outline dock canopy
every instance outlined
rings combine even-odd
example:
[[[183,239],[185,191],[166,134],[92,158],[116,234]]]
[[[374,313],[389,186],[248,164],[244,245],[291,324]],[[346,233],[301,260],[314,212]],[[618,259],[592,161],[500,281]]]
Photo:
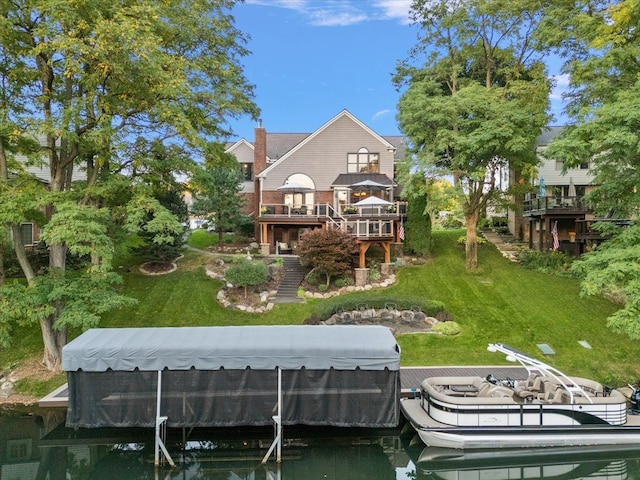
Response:
[[[283,424],[384,427],[396,426],[399,421],[400,350],[390,330],[380,326],[276,326],[92,329],[84,333],[63,348],[62,368],[68,373],[69,404],[66,425],[75,427],[154,426],[159,371],[163,376],[161,399],[168,425],[177,427],[259,425],[270,424],[277,399],[278,368],[282,373],[282,389],[284,400]]]
[[[91,329],[65,346],[63,350],[63,370],[100,372],[108,370],[125,371],[190,370],[247,369],[271,370],[279,367],[283,370],[296,370],[302,368],[321,370],[332,368],[342,370],[353,370],[358,368],[368,370],[399,370],[399,348],[388,328],[375,326],[252,326],[248,327],[119,328]]]

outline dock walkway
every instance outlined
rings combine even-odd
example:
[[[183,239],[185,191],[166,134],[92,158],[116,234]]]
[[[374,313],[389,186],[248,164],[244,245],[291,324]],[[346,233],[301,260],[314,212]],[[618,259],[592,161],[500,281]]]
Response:
[[[523,380],[527,378],[527,371],[523,367],[515,366],[445,366],[427,367],[424,366],[420,367],[401,367],[400,371],[401,385],[401,397],[413,397],[420,389],[420,384],[425,378],[437,376],[478,376],[485,377],[491,373],[498,379],[510,378],[516,380]],[[39,401],[39,407],[49,407],[66,408],[68,404],[68,389],[66,383]]]

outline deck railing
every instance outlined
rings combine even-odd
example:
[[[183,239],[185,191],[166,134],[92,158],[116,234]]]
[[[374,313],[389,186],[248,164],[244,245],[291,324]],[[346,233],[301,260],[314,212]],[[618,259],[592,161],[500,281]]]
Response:
[[[590,209],[582,197],[574,196],[575,197],[537,196],[537,197],[525,200],[523,204],[523,211],[524,215],[529,215],[544,212],[550,210],[559,211],[557,210],[586,211]]]
[[[366,206],[344,205],[335,210],[332,204],[326,203],[293,205],[285,204],[262,204],[259,217],[267,219],[275,216],[282,217],[282,216],[294,218],[307,217],[321,217],[342,218],[347,219],[357,217],[399,217],[406,213],[406,202],[396,202],[389,205],[376,205]]]

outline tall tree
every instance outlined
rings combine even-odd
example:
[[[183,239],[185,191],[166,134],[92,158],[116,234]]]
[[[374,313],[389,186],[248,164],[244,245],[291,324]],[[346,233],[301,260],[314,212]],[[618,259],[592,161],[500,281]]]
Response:
[[[222,145],[211,144],[208,148],[204,166],[195,172],[191,181],[191,189],[194,195],[194,200],[191,213],[205,218],[210,225],[214,226],[218,234],[219,246],[223,246],[224,233],[234,229],[238,226],[242,218],[242,211],[243,199],[238,194],[242,188],[243,174],[240,165],[233,155],[224,152]]]
[[[566,60],[563,69],[570,79],[567,110],[571,123],[547,149],[547,156],[563,161],[565,169],[588,163],[594,176],[593,187],[587,198],[599,216],[627,217],[637,219],[640,208],[640,106],[640,4],[633,0],[603,1],[558,2],[549,7],[542,33],[547,48],[558,48]],[[574,264],[575,271],[582,275],[582,295],[610,295],[622,301],[623,307],[608,319],[609,325],[615,330],[636,339],[640,338],[640,228],[637,224],[620,232],[603,222],[596,226],[614,237]]]
[[[227,119],[247,112],[257,118],[252,86],[247,83],[238,60],[247,53],[244,36],[235,27],[229,11],[235,0],[170,0],[158,2],[83,0],[18,0],[0,3],[0,54],[2,83],[16,100],[1,104],[3,117],[16,127],[10,130],[42,141],[41,155],[50,171],[50,180],[37,205],[49,214],[42,237],[48,244],[50,263],[46,273],[35,272],[21,252],[21,242],[13,242],[27,280],[26,287],[6,286],[0,301],[13,307],[0,310],[0,316],[39,321],[44,341],[44,362],[51,370],[59,369],[68,326],[85,327],[96,324],[101,311],[124,303],[110,287],[118,279],[110,271],[113,246],[107,227],[122,215],[156,212],[154,227],[159,242],[166,241],[166,231],[173,229],[178,220],[165,216],[162,207],[148,202],[148,192],[130,179],[129,159],[125,154],[129,143],[140,136],[180,144],[196,153],[206,140],[228,134]],[[127,209],[107,209],[123,183],[136,190]],[[82,272],[66,272],[66,256],[70,252],[87,257],[89,263]],[[4,212],[0,221],[19,237],[19,218],[15,211]],[[20,189],[5,182],[2,186],[3,201],[19,195],[29,199]],[[0,164],[0,179],[8,178],[6,162]],[[73,180],[80,170],[84,180],[74,185]],[[78,294],[83,287],[93,289],[85,295]],[[139,223],[131,220],[127,225],[133,227]]]
[[[536,139],[548,121],[549,85],[543,65],[532,46],[532,35],[540,20],[540,9],[538,3],[525,0],[508,1],[504,0],[414,0],[411,7],[411,19],[421,27],[421,39],[409,59],[398,66],[395,82],[399,88],[407,87],[398,104],[398,120],[412,147],[410,152],[417,167],[433,175],[451,175],[463,198],[463,208],[467,232],[466,253],[466,268],[471,270],[477,269],[477,226],[480,215],[487,205],[504,193],[499,190],[496,180],[500,169],[509,168],[520,171],[538,161],[535,152]],[[422,61],[423,67],[415,67]]]

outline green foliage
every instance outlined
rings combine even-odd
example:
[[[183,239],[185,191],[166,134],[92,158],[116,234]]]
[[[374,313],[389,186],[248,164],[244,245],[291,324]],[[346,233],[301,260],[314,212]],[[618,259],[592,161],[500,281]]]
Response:
[[[477,251],[472,233],[476,230],[479,216],[486,206],[500,199],[502,193],[496,182],[496,171],[507,168],[520,171],[538,163],[535,151],[536,139],[548,122],[549,84],[540,55],[535,55],[530,37],[540,18],[538,5],[525,0],[515,0],[508,3],[489,0],[475,0],[454,4],[447,0],[425,1],[412,2],[411,17],[421,28],[420,41],[409,61],[400,65],[395,80],[396,86],[405,88],[398,105],[398,118],[401,129],[409,137],[411,169],[427,176],[453,176],[460,197],[469,239],[466,251],[467,269],[477,269]],[[417,69],[416,64],[426,66]]]
[[[558,275],[572,276],[571,270],[573,258],[559,251],[540,252],[535,250],[523,249],[518,252],[518,260],[524,267],[533,270],[537,270],[546,273]]]
[[[420,255],[425,257],[429,255],[431,247],[431,217],[426,213],[427,201],[426,194],[415,187],[415,183],[420,182],[419,177],[415,176],[413,179],[415,194],[410,197],[407,207],[407,217],[404,225],[405,231],[405,239],[403,243],[403,249],[405,253]]]
[[[239,260],[239,261],[227,269],[225,273],[225,277],[232,285],[244,288],[245,296],[247,296],[247,287],[253,287],[267,283],[269,277],[267,265],[260,261],[253,261]]]
[[[246,216],[242,216],[242,197],[238,195],[242,187],[243,175],[239,164],[234,160],[234,164],[229,164],[230,160],[225,157],[216,159],[217,163],[212,160],[202,169],[195,172],[191,183],[194,194],[194,202],[192,208],[192,213],[206,219],[210,226],[214,226],[218,234],[219,245],[223,244],[225,232],[239,228],[240,224],[247,225]]]
[[[355,280],[351,277],[341,277],[343,278],[338,278],[334,280],[334,285],[339,288],[341,288],[347,286],[353,285],[355,284]]]
[[[462,236],[458,237],[457,242],[458,245],[466,245],[467,238],[465,234]],[[476,244],[479,245],[483,245],[487,243],[487,241],[484,237],[480,236],[476,236]]]
[[[442,322],[435,325],[432,329],[434,332],[439,333],[443,335],[450,336],[454,336],[459,334],[462,330],[461,326],[457,323],[453,321],[446,322]]]
[[[115,273],[90,270],[86,272],[69,273],[65,274],[59,271],[39,276],[32,283],[9,282],[0,287],[0,341],[5,346],[9,343],[12,326],[16,324],[38,324],[45,319],[57,313],[56,304],[64,304],[65,308],[57,316],[53,326],[56,331],[72,327],[84,329],[98,326],[101,315],[111,310],[131,306],[137,301],[117,293],[116,288],[122,282],[122,278]]]
[[[349,233],[330,229],[316,229],[306,233],[302,236],[298,245],[298,253],[300,257],[300,262],[303,266],[308,267],[326,276],[326,285],[329,286],[331,281],[331,277],[342,274],[347,270],[351,270],[352,256],[358,253],[358,247],[355,240]]]
[[[605,242],[596,250],[586,254],[573,263],[573,271],[582,278],[581,289],[581,296],[596,296],[603,295],[621,301],[622,307],[608,318],[608,323],[614,331],[628,335],[632,339],[636,340],[640,339],[640,225],[635,225],[622,230],[620,234]]]
[[[255,223],[253,218],[249,216],[245,215],[241,215],[238,219],[236,224],[236,228],[235,230],[238,235],[246,238],[250,238],[254,236]]]
[[[235,1],[127,2],[36,0],[2,4],[0,19],[0,96],[3,100],[0,115],[0,224],[9,228],[43,211],[47,213],[45,233],[52,270],[64,272],[68,253],[90,258],[91,268],[106,274],[111,266],[114,241],[122,224],[149,244],[165,249],[179,238],[180,221],[166,209],[150,201],[162,186],[177,185],[175,178],[191,169],[189,156],[207,156],[216,148],[207,145],[208,138],[228,136],[228,119],[245,113],[257,118],[258,109],[252,101],[253,89],[242,73],[241,58],[248,53],[244,46],[247,39],[235,28],[230,11]],[[52,341],[45,342],[45,362],[50,369],[58,369],[65,334],[55,335],[54,329],[72,323],[57,317],[79,319],[80,315],[63,311],[76,308],[71,296],[52,294],[48,301],[55,297],[55,312],[42,323],[43,337]],[[29,178],[11,155],[25,153],[32,164],[47,165],[52,175],[45,185]],[[25,262],[21,266],[29,283],[34,283],[32,300],[23,295],[24,307],[33,306],[38,311],[52,307],[52,303],[36,305],[32,301],[37,287],[33,277],[42,276],[45,284],[47,272],[38,272]],[[7,182],[9,170],[19,172],[15,181]],[[71,182],[79,173],[84,177],[81,182]],[[110,284],[106,278],[97,283]]]

